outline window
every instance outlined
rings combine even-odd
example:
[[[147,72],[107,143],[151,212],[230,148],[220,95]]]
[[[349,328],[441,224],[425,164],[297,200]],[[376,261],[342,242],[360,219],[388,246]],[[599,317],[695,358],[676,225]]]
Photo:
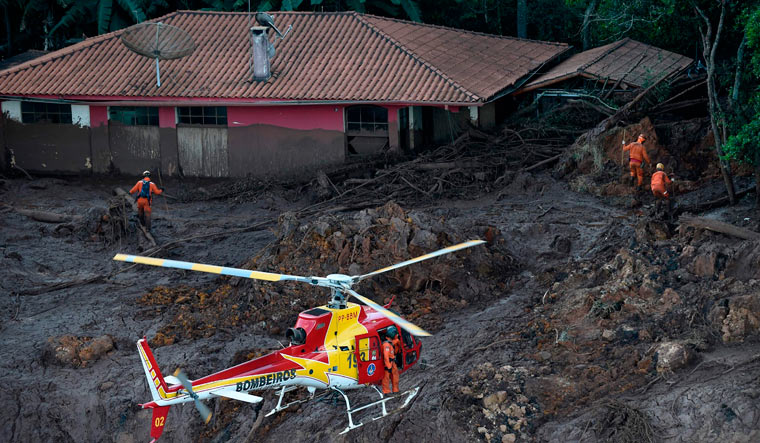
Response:
[[[178,123],[183,124],[193,124],[214,125],[227,126],[227,107],[177,107]]]
[[[26,102],[21,103],[22,123],[31,123],[42,122],[72,124],[71,109],[71,105],[67,104],[46,103]]]
[[[350,132],[380,132],[387,133],[388,129],[388,113],[387,109],[379,106],[364,105],[362,106],[355,106],[347,108],[346,113],[347,130]]]
[[[137,125],[146,126],[159,126],[158,107],[137,107],[113,106],[109,108],[109,120],[116,121],[126,125],[133,126]]]

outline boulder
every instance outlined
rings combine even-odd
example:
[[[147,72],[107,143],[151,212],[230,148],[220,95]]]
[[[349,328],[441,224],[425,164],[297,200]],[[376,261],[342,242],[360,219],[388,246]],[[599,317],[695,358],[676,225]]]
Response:
[[[656,368],[658,373],[663,373],[672,372],[688,365],[694,359],[694,353],[683,342],[668,341],[659,344],[656,351],[657,360],[657,364]]]
[[[757,332],[760,328],[760,293],[750,295],[733,297],[728,300],[727,313],[724,307],[713,319],[722,319],[721,326],[722,338],[724,342],[742,342],[747,336]],[[714,308],[717,311],[720,307]]]

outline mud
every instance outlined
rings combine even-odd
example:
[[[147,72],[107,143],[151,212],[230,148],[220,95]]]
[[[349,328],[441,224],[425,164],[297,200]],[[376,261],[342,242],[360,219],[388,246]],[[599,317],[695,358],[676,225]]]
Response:
[[[313,204],[309,195],[255,181],[167,181],[163,187],[180,199],[154,202],[154,234],[159,245],[196,236],[160,252],[166,258],[302,275],[367,272],[462,240],[484,237],[488,244],[365,282],[356,290],[383,303],[395,297],[392,308],[434,333],[423,345],[422,362],[402,376],[402,388],[422,386],[421,394],[407,410],[339,436],[346,424],[345,406],[334,399],[303,404],[268,418],[261,417],[276,401],[270,393],[259,407],[228,401],[209,401],[215,418],[205,427],[191,406],[172,407],[163,439],[173,441],[519,441],[758,441],[758,406],[760,259],[757,244],[690,228],[681,230],[646,215],[650,200],[637,196],[644,206],[633,211],[616,198],[575,191],[547,173],[510,175],[500,187],[464,200],[428,200],[415,207],[383,206],[298,217],[298,211]],[[136,229],[110,242],[97,235],[84,236],[21,216],[13,208],[34,209],[78,216],[107,208],[112,188],[130,186],[134,180],[14,179],[3,181],[0,238],[2,379],[0,423],[8,441],[148,441],[150,415],[137,404],[151,399],[133,343],[144,335],[151,341],[159,365],[166,374],[181,366],[192,379],[278,348],[299,311],[326,302],[327,294],[306,286],[269,284],[152,267],[131,267],[111,260],[115,252],[141,253]],[[727,222],[757,217],[747,204],[710,214]],[[97,278],[94,282],[28,295],[29,290]],[[220,231],[238,231],[274,219],[259,230],[202,238]],[[372,399],[371,392],[352,392],[353,402]]]

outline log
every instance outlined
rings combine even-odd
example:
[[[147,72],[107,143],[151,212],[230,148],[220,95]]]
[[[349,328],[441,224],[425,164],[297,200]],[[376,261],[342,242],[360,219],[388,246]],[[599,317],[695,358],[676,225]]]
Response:
[[[73,222],[81,220],[82,216],[77,216],[65,214],[59,214],[50,212],[34,210],[20,209],[16,208],[16,212],[37,221],[48,223],[58,223]]]
[[[541,161],[529,167],[522,169],[523,172],[527,172],[537,168],[544,165],[555,161],[560,159],[560,157],[564,154],[559,154]]]
[[[685,216],[681,216],[678,223],[682,226],[689,226],[701,229],[706,229],[711,231],[725,234],[747,240],[760,240],[760,233],[743,228],[727,223],[711,219],[701,217]]]

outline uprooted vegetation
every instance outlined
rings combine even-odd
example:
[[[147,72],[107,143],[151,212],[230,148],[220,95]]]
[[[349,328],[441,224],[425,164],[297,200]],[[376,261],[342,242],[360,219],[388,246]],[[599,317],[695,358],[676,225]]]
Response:
[[[361,274],[466,240],[482,237],[487,244],[378,276],[356,286],[360,293],[390,307],[431,332],[420,363],[402,377],[402,386],[422,386],[420,398],[408,411],[353,431],[356,440],[384,440],[593,441],[723,440],[755,442],[757,435],[757,372],[760,367],[760,250],[752,235],[742,237],[710,232],[704,223],[665,223],[649,216],[649,198],[618,182],[628,174],[620,158],[620,143],[643,131],[650,136],[652,160],[665,162],[677,172],[679,200],[691,206],[716,199],[716,169],[704,118],[665,123],[636,116],[599,132],[590,145],[577,144],[564,156],[568,132],[512,127],[490,135],[472,129],[451,144],[396,164],[377,163],[375,172],[351,166],[326,172],[310,183],[279,184],[255,179],[178,186],[170,213],[158,206],[155,229],[166,241],[153,248],[139,232],[127,198],[109,197],[113,184],[104,187],[103,207],[74,201],[44,225],[31,222],[54,211],[40,211],[20,217],[9,209],[2,259],[7,278],[1,283],[15,295],[6,299],[4,328],[24,337],[20,343],[6,341],[7,363],[21,380],[11,379],[7,403],[17,405],[17,417],[8,416],[15,439],[134,441],[147,435],[149,418],[134,405],[150,398],[131,343],[145,334],[156,349],[158,365],[167,371],[182,365],[194,378],[271,352],[301,311],[326,303],[328,292],[295,282],[278,284],[127,265],[103,266],[102,275],[68,273],[72,263],[85,270],[108,264],[116,251],[298,275]],[[226,401],[213,403],[215,419],[204,429],[191,408],[172,408],[167,431],[179,441],[334,440],[346,416],[330,402],[294,407],[265,419],[263,409]],[[716,211],[710,217],[752,228],[755,214],[739,208]],[[100,412],[104,422],[90,424],[64,406],[73,398]],[[8,200],[60,186],[52,181],[45,187],[8,193]],[[82,393],[82,379],[97,379],[98,397]],[[33,408],[25,395],[45,396],[48,401]],[[538,171],[559,162],[553,176]],[[39,378],[51,379],[51,385],[37,387]],[[73,432],[66,423],[81,423]]]
[[[282,216],[276,229],[277,240],[243,263],[243,268],[306,276],[323,276],[334,273],[358,275],[472,238],[495,236],[492,228],[474,226],[464,232],[454,233],[457,229],[446,222],[444,217],[436,219],[425,213],[408,212],[392,202],[378,208],[363,210],[351,216],[325,216],[306,224],[287,212]],[[301,284],[273,285],[269,283],[230,277],[223,285],[205,291],[182,285],[173,288],[157,286],[138,300],[139,304],[155,307],[155,315],[169,309],[174,319],[159,330],[152,344],[159,345],[172,344],[178,340],[212,336],[218,329],[246,326],[251,330],[280,335],[293,324],[298,313],[326,302],[329,293]],[[393,307],[410,320],[434,331],[444,322],[444,314],[472,304],[482,305],[496,298],[505,290],[510,278],[519,268],[519,263],[509,252],[503,241],[495,241],[488,246],[422,266],[405,268],[369,282],[361,287],[362,294],[384,304],[394,298]]]

